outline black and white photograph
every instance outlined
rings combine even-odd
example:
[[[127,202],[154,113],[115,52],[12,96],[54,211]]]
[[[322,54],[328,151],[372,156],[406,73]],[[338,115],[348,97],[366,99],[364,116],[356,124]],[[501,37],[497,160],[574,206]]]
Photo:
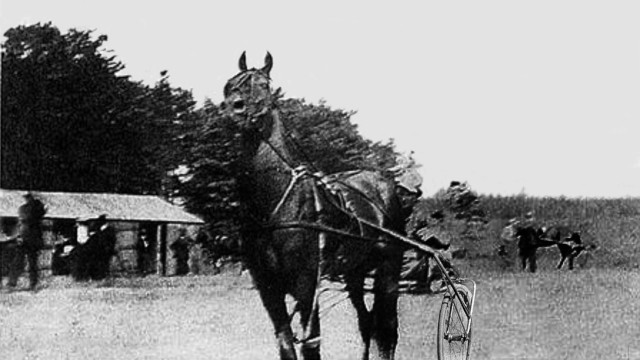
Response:
[[[481,1],[300,1],[0,0],[0,359],[15,360],[205,360],[375,360],[640,360],[640,2],[631,0]]]

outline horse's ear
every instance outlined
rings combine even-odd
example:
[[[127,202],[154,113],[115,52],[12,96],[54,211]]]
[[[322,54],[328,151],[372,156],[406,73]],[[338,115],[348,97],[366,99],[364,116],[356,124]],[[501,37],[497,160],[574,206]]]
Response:
[[[270,53],[268,51],[265,58],[265,64],[263,68],[260,70],[268,76],[272,68],[273,64],[273,59]]]
[[[241,71],[247,71],[246,58],[246,51],[243,51],[239,60],[239,67]]]

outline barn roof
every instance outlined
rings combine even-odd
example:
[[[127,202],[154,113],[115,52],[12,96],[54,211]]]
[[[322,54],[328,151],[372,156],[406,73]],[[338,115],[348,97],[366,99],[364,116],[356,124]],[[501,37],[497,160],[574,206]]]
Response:
[[[93,218],[105,213],[108,220],[131,221],[143,221],[198,224],[204,222],[199,218],[186,212],[182,208],[172,204],[157,196],[101,193],[40,192],[33,191],[34,196],[42,201],[47,207],[46,218],[64,219]],[[23,196],[27,191],[0,189],[0,217],[15,217],[19,206],[25,202]]]

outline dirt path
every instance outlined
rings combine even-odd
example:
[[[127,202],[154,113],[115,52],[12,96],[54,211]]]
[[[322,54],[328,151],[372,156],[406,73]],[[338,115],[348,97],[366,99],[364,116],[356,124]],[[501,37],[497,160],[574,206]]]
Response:
[[[224,275],[195,278],[149,278],[141,280],[118,280],[106,287],[73,284],[63,278],[45,282],[45,288],[37,293],[0,291],[0,355],[4,359],[276,359],[273,331],[257,295],[246,279]],[[607,271],[559,272],[532,274],[494,273],[478,274],[479,291],[474,330],[473,359],[640,359],[640,304],[637,300],[640,276],[637,272],[608,270]],[[400,300],[400,340],[396,359],[435,359],[435,330],[440,298],[432,296],[403,296]],[[342,302],[322,317],[324,359],[352,359],[357,357],[357,334],[354,313],[348,302]]]

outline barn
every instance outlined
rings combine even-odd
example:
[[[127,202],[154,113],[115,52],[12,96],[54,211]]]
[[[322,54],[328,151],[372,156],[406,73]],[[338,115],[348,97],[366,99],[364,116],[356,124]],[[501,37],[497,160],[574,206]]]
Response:
[[[82,227],[82,219],[91,219],[105,214],[110,225],[116,230],[117,238],[116,247],[117,255],[112,262],[112,271],[117,272],[132,273],[138,270],[137,240],[140,232],[146,232],[150,242],[151,272],[166,276],[175,274],[175,263],[170,245],[178,238],[181,229],[185,229],[190,236],[194,237],[203,223],[201,219],[193,215],[157,196],[98,193],[38,192],[33,191],[34,196],[42,201],[47,208],[43,226],[45,247],[40,255],[40,269],[46,274],[51,272],[54,247],[70,238],[77,237]],[[0,189],[0,241],[16,234],[17,229],[17,215],[18,207],[23,204],[25,191]]]

